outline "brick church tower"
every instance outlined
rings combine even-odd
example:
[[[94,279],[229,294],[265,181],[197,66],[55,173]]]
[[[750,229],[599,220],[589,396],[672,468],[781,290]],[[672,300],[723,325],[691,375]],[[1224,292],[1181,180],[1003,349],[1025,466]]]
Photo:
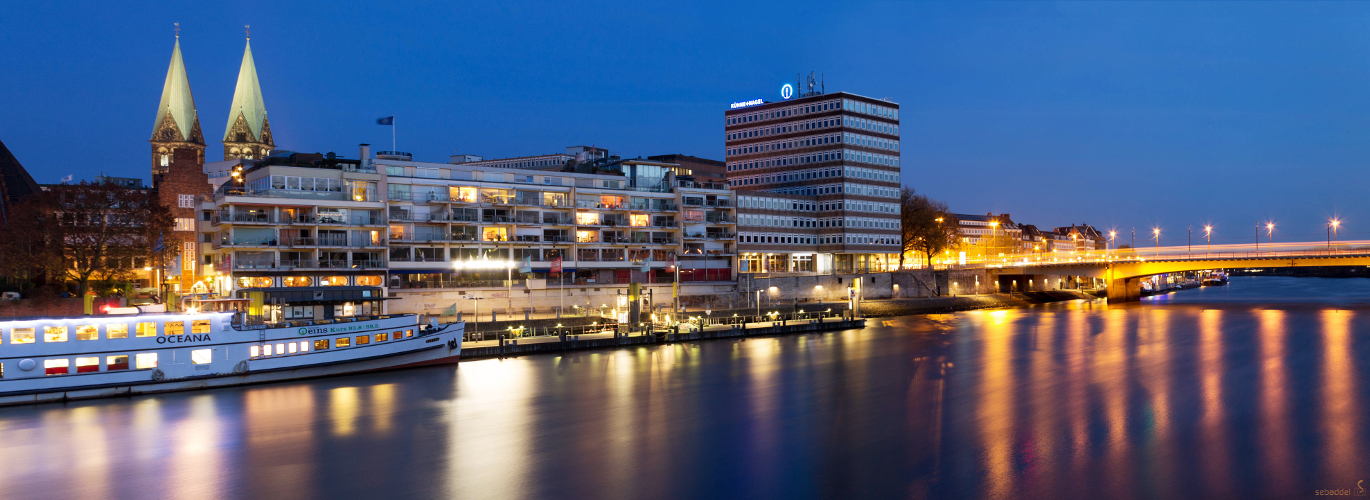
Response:
[[[179,45],[179,34],[177,34],[172,56],[165,80],[151,138],[151,168],[154,176],[165,172],[172,162],[175,152],[181,150],[194,151],[199,162],[203,164],[206,145],[201,130]]]
[[[275,147],[252,55],[249,38],[243,57],[223,140],[224,160],[243,159],[259,159],[269,155]]]

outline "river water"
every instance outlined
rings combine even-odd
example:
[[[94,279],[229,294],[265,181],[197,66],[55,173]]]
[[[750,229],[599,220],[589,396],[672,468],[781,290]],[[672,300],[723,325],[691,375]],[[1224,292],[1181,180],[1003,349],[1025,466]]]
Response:
[[[1027,308],[872,320],[866,330],[465,362],[457,365],[235,389],[77,403],[0,409],[0,498],[502,498],[1225,498],[1312,497],[1317,490],[1370,488],[1370,433],[1366,418],[1370,381],[1370,279],[1234,278],[1230,286],[1187,291],[1120,306],[1078,301]]]

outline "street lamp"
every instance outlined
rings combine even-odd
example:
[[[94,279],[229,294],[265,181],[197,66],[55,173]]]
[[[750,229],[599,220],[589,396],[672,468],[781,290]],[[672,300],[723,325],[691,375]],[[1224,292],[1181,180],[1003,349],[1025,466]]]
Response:
[[[1116,231],[1110,231],[1109,234],[1109,238],[1110,242],[1116,251]]]
[[[1206,253],[1206,258],[1211,254],[1211,235],[1212,225],[1205,225]]]
[[[1156,254],[1159,259],[1159,235],[1160,231],[1159,228],[1153,228],[1153,237],[1156,242]]]
[[[1267,234],[1267,239],[1268,245],[1273,252],[1273,230],[1274,226],[1273,222],[1269,222],[1266,224]]]
[[[1340,224],[1340,220],[1336,219],[1328,218],[1328,247],[1331,251],[1333,241]]]

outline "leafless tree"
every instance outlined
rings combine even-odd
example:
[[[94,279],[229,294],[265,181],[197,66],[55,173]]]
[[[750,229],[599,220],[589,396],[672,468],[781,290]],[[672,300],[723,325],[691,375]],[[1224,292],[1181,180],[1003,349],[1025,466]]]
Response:
[[[151,258],[152,244],[171,227],[171,213],[149,190],[128,188],[111,184],[82,183],[53,186],[15,208],[18,220],[5,227],[0,235],[0,252],[6,256],[1,263],[6,270],[19,268],[41,270],[51,277],[78,282],[82,294],[93,280],[113,280],[127,278],[135,261]]]
[[[946,204],[923,195],[916,194],[912,188],[904,187],[900,192],[902,245],[900,255],[900,268],[904,266],[905,253],[910,252],[922,252],[925,256],[928,267],[931,268],[933,256],[944,251],[956,248],[958,243],[957,222],[949,212]]]

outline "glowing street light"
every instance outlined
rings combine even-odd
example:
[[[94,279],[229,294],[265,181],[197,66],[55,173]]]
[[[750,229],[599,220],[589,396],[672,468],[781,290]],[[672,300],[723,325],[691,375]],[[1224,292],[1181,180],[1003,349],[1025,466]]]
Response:
[[[1340,224],[1340,219],[1330,218],[1328,221],[1328,231],[1329,235],[1328,243],[1329,251],[1332,247],[1333,241],[1335,240],[1336,234]]]
[[[1156,242],[1156,254],[1159,258],[1159,236],[1160,232],[1159,228],[1153,228],[1153,237]]]
[[[1205,225],[1204,230],[1205,228],[1206,250],[1206,257],[1211,253],[1211,237],[1212,225]]]
[[[1267,239],[1268,245],[1273,252],[1273,228],[1276,226],[1271,222],[1266,222],[1267,235]]]

